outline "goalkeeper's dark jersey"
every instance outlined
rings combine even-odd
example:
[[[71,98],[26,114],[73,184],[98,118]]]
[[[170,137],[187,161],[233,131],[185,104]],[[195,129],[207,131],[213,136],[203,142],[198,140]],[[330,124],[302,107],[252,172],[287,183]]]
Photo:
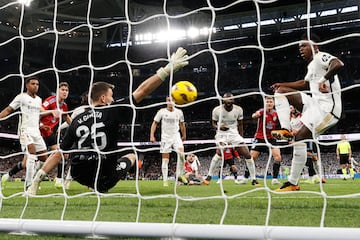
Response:
[[[105,154],[116,149],[117,147],[119,123],[127,120],[127,124],[131,118],[130,113],[131,115],[130,107],[126,104],[129,104],[129,99],[127,98],[107,106],[98,106],[93,109],[92,108],[88,108],[82,113],[77,116],[72,122],[66,133],[60,146],[62,150],[80,149],[85,150],[89,149],[89,152],[99,152]]]

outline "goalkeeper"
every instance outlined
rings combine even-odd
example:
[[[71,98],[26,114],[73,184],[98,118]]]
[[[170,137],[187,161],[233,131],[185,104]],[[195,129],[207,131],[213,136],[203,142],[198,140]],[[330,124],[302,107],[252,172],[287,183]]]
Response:
[[[188,64],[186,50],[182,48],[178,48],[176,52],[171,56],[170,63],[165,67],[158,70],[156,74],[145,80],[132,94],[132,99],[113,102],[113,90],[114,86],[105,82],[97,82],[92,85],[90,93],[90,97],[92,101],[92,106],[73,120],[66,132],[63,140],[59,148],[64,151],[72,150],[71,174],[74,180],[99,192],[107,192],[110,188],[114,187],[119,180],[124,179],[129,171],[134,168],[136,160],[136,155],[132,153],[127,154],[119,158],[116,153],[117,147],[118,135],[116,130],[119,125],[121,116],[132,116],[127,112],[133,110],[127,107],[130,102],[138,103],[160,86],[165,79],[173,72],[175,72]],[[31,195],[36,195],[40,184],[49,171],[56,167],[62,158],[62,151],[57,151],[52,154],[48,158],[41,169],[37,172],[27,193]]]

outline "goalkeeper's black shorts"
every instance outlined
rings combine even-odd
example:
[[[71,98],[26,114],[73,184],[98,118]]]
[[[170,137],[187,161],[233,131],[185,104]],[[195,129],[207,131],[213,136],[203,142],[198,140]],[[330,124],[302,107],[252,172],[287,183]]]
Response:
[[[106,192],[117,184],[118,181],[126,178],[127,174],[131,167],[131,161],[127,158],[123,157],[114,161],[113,159],[105,158],[101,160],[101,166],[98,172],[99,162],[97,159],[93,159],[86,161],[77,161],[77,159],[72,160],[71,170],[71,174],[74,180],[81,184],[89,187],[100,192]],[[95,177],[99,171],[98,178]]]

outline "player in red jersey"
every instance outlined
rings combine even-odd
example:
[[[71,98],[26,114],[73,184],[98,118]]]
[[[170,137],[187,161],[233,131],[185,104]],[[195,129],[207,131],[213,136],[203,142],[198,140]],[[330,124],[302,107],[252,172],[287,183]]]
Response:
[[[68,107],[65,101],[69,94],[69,86],[67,82],[60,82],[57,94],[57,96],[51,96],[45,99],[42,104],[42,109],[44,112],[40,120],[40,128],[41,134],[46,144],[50,149],[52,151],[58,149],[58,143],[57,130],[59,126],[60,117],[69,124],[71,123],[71,119],[68,113]],[[62,162],[60,162],[58,166],[57,176],[55,184],[55,187],[61,188],[63,183],[62,170]]]
[[[257,120],[257,129],[254,136],[253,144],[251,148],[251,155],[254,161],[259,157],[262,152],[269,152],[269,147],[265,145],[267,140],[271,145],[272,143],[271,149],[271,153],[274,159],[273,168],[273,174],[272,184],[279,184],[278,177],[280,168],[281,160],[281,152],[279,148],[274,146],[278,145],[277,144],[277,140],[271,136],[271,131],[276,129],[279,122],[277,113],[274,108],[275,104],[274,102],[274,98],[266,95],[265,100],[265,109],[260,109],[252,114],[252,118]],[[263,123],[265,118],[265,124]]]
[[[184,165],[184,171],[183,173],[179,175],[179,181],[180,181],[186,185],[200,185],[202,181],[202,177],[199,175],[199,171],[200,163],[198,158],[195,154],[191,153],[189,153],[186,157],[186,159]]]

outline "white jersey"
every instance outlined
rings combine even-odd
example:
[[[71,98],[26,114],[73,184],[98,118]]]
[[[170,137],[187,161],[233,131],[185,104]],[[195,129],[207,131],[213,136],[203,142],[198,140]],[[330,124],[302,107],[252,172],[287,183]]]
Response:
[[[17,95],[14,100],[8,105],[15,110],[20,109],[21,115],[19,121],[19,126],[18,130],[20,135],[24,133],[33,134],[37,135],[38,133],[40,136],[39,124],[41,107],[42,105],[42,99],[38,96],[32,97],[26,93],[22,93]]]
[[[184,122],[184,116],[182,110],[173,107],[173,111],[169,111],[167,108],[163,108],[158,111],[154,118],[154,121],[158,123],[161,122],[161,138],[163,142],[164,140],[165,139],[172,139],[176,136],[180,135],[179,131],[180,127],[179,124],[183,122]]]
[[[319,81],[326,73],[329,67],[330,61],[337,58],[327,53],[320,51],[314,55],[313,60],[309,63],[307,67],[308,71],[305,77],[305,81],[308,81],[311,93],[313,98],[317,100],[323,110],[334,115],[335,117],[340,118],[341,116],[342,105],[341,100],[341,88],[338,76],[335,74],[334,78],[324,83],[330,88],[331,93],[321,93],[319,90]]]
[[[220,105],[220,106],[215,107],[212,112],[212,120],[218,122],[218,126],[225,125],[229,128],[227,131],[218,130],[220,133],[239,134],[238,129],[238,121],[242,120],[243,118],[243,110],[240,106],[236,105],[232,105],[234,106],[230,112],[226,110],[225,111],[224,105]]]

